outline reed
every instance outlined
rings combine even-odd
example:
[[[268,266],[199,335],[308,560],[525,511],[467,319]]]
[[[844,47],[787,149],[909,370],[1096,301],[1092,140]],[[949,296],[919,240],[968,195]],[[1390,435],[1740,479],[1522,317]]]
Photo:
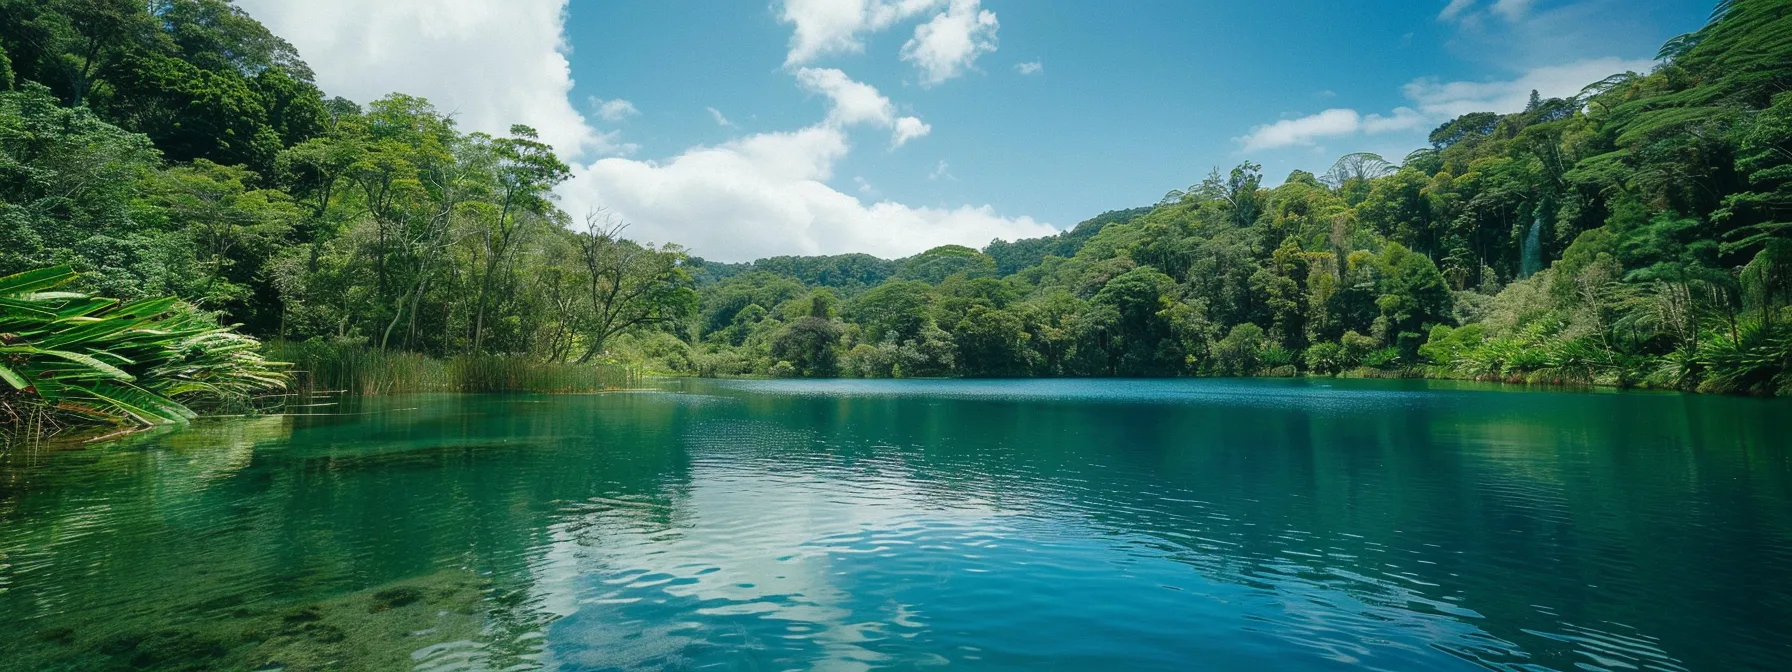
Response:
[[[626,366],[609,364],[585,365],[505,355],[459,356],[443,360],[411,352],[384,352],[355,342],[314,339],[302,342],[270,342],[267,347],[268,357],[293,363],[293,392],[304,396],[332,392],[359,396],[443,392],[478,393],[582,393],[629,387],[639,383],[639,373]]]

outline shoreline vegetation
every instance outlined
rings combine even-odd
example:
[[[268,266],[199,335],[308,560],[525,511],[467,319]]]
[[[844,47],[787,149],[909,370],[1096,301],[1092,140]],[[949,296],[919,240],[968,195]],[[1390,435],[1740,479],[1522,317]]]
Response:
[[[1469,113],[1436,127],[1427,146],[1397,159],[1361,153],[1342,156],[1324,175],[1296,170],[1275,186],[1249,161],[1139,208],[1108,212],[1048,238],[935,248],[901,260],[849,254],[722,263],[692,256],[677,245],[636,242],[614,215],[562,212],[553,193],[573,172],[525,125],[501,135],[465,131],[426,100],[397,93],[363,104],[324,95],[295,49],[226,0],[169,0],[155,3],[0,2],[0,274],[17,285],[2,299],[0,433],[34,435],[65,422],[180,423],[200,409],[258,408],[264,398],[323,391],[375,394],[421,391],[586,391],[636,385],[642,375],[813,377],[1054,377],[1299,376],[1420,377],[1774,395],[1792,392],[1792,0],[1723,0],[1703,27],[1665,43],[1651,72],[1616,73],[1564,99],[1533,95],[1523,111]],[[141,345],[171,332],[187,339],[153,352],[121,351],[101,336]]]
[[[290,394],[303,397],[334,394],[357,396],[445,392],[490,393],[521,392],[558,394],[599,392],[638,386],[642,375],[639,370],[622,364],[576,364],[502,355],[458,356],[446,360],[408,352],[381,352],[352,341],[334,342],[321,339],[297,343],[273,342],[263,348],[269,358],[293,364]]]

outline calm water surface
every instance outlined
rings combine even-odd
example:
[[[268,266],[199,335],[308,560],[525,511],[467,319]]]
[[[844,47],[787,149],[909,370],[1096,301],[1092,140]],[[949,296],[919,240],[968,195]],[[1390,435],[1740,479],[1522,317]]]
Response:
[[[184,432],[77,450],[17,451],[0,461],[0,670],[918,669],[1313,670],[1788,670],[1792,655],[1792,404],[1682,395],[1512,392],[1438,383],[1263,381],[668,381],[661,392],[574,396],[428,396],[379,399],[332,416],[213,422]]]

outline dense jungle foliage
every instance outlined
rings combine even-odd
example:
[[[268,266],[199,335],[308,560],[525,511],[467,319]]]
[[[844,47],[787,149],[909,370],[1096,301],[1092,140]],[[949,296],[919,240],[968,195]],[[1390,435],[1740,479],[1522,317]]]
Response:
[[[1792,2],[1762,0],[1721,3],[1706,27],[1668,42],[1653,73],[1618,73],[1567,99],[1534,98],[1522,113],[1471,113],[1437,127],[1426,147],[1394,163],[1370,154],[1345,155],[1323,176],[1297,171],[1272,189],[1250,162],[1166,195],[1155,207],[1107,213],[1052,238],[993,243],[982,251],[950,246],[891,263],[857,256],[765,260],[748,265],[691,264],[705,286],[692,346],[665,336],[652,352],[677,370],[780,375],[921,376],[1416,375],[1766,393],[1792,393],[1792,331],[1786,309],[1792,294],[1792,23]]]
[[[79,273],[74,290],[129,301],[170,295],[265,340],[318,342],[309,352],[365,351],[579,363],[631,362],[665,374],[798,376],[1082,376],[1305,375],[1426,376],[1601,384],[1773,394],[1792,387],[1792,0],[1725,0],[1705,27],[1666,43],[1652,73],[1617,73],[1568,98],[1534,98],[1521,113],[1471,113],[1438,126],[1426,147],[1400,158],[1346,155],[1322,176],[1297,170],[1273,188],[1255,163],[1213,173],[1151,206],[1106,213],[1050,238],[939,248],[898,261],[857,254],[719,263],[624,239],[625,225],[600,214],[568,216],[552,196],[571,170],[526,126],[500,137],[464,131],[427,101],[397,93],[364,105],[324,96],[294,49],[225,0],[0,0],[0,275],[66,264]]]

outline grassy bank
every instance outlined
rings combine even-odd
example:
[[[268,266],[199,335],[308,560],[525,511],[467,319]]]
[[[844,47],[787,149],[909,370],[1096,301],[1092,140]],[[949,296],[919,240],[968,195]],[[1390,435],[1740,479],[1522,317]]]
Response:
[[[441,392],[491,393],[508,392],[566,393],[591,392],[635,386],[640,380],[639,372],[623,365],[603,364],[594,365],[544,361],[522,356],[459,356],[443,360],[416,353],[383,351],[356,343],[317,339],[301,342],[272,341],[265,347],[268,358],[293,364],[292,392],[303,395],[330,392],[359,395]]]

